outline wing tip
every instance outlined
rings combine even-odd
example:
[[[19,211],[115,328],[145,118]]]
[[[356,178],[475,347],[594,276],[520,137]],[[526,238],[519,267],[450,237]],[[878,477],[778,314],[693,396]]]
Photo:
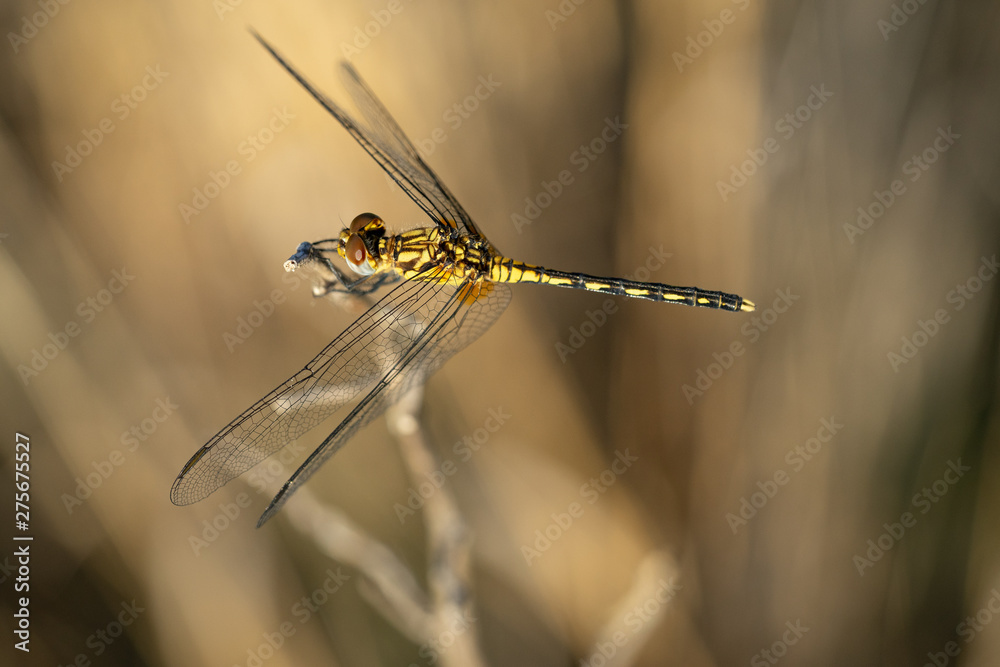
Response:
[[[282,499],[279,503],[279,498],[284,495],[283,489],[269,504],[259,518],[256,524],[256,528],[260,528],[273,517],[284,503]]]
[[[248,32],[260,43],[266,48],[271,49],[270,45],[256,29],[252,26],[247,25]]]
[[[183,473],[174,480],[169,493],[169,497],[172,503],[177,506],[184,506],[192,504],[194,501],[188,498],[187,495],[181,492],[181,486],[185,478]]]

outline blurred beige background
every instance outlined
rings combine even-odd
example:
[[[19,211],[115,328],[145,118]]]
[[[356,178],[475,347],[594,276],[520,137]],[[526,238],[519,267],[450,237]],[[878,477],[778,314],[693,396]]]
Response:
[[[299,441],[284,462],[266,464],[191,508],[171,506],[167,492],[182,463],[219,428],[310,360],[354,316],[311,298],[307,284],[288,277],[281,264],[301,241],[328,238],[360,211],[375,210],[396,230],[427,224],[421,213],[247,33],[252,25],[328,94],[347,103],[333,65],[347,55],[499,249],[525,262],[601,275],[623,275],[739,293],[759,304],[753,316],[618,300],[605,319],[601,295],[518,285],[510,309],[484,337],[448,364],[428,385],[424,422],[442,458],[458,465],[447,482],[473,532],[474,631],[489,665],[993,665],[1000,659],[1000,563],[997,556],[998,188],[1000,11],[994,3],[537,2],[299,2],[55,3],[3,4],[4,55],[0,60],[0,288],[3,449],[3,664],[252,665],[271,634],[288,621],[296,631],[260,665],[426,665],[432,660],[364,600],[358,572],[309,614],[301,606],[338,568],[280,516],[260,530],[253,528],[270,492],[335,425],[335,419]],[[381,419],[354,439],[308,485],[421,573],[427,565],[421,514],[400,521],[395,510],[414,486]],[[14,651],[13,477],[15,433],[31,437],[31,654]],[[529,565],[523,550],[575,501],[586,511]],[[492,409],[511,415],[466,461],[453,448],[485,425]],[[565,169],[574,179],[537,217],[527,206]],[[637,461],[600,491],[588,485],[626,451]],[[592,160],[579,151],[617,122],[628,126]],[[232,341],[255,309],[269,313],[243,342]],[[468,101],[484,79],[500,83],[485,99]],[[624,637],[608,660],[606,637]]]

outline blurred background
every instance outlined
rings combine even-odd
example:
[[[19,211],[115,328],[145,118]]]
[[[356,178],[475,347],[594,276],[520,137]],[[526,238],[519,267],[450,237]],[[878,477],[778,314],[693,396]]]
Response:
[[[994,665],[1000,660],[997,455],[1000,6],[987,2],[509,2],[119,2],[4,2],[0,62],[0,342],[3,394],[2,663],[22,665],[427,665],[436,658],[366,602],[360,573],[327,558],[280,515],[258,531],[254,525],[272,492],[337,423],[336,418],[199,504],[179,509],[168,501],[169,486],[187,458],[231,419],[306,363],[356,316],[311,296],[306,278],[281,267],[300,241],[329,238],[361,211],[376,211],[396,230],[428,224],[422,213],[246,32],[252,25],[330,96],[347,103],[334,64],[348,57],[498,248],[517,259],[554,268],[736,292],[758,303],[756,314],[678,308],[547,287],[515,286],[511,308],[484,337],[452,360],[428,385],[422,419],[472,536],[473,632],[488,665]],[[310,481],[309,489],[395,553],[423,583],[428,564],[423,515],[400,511],[423,480],[409,477],[395,441],[381,419],[360,434]],[[30,654],[15,650],[14,474],[16,433],[30,435]]]

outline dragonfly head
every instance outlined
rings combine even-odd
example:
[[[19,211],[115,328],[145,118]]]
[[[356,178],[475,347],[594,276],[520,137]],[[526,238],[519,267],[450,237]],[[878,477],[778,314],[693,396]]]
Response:
[[[371,213],[362,213],[354,218],[349,228],[345,228],[340,235],[338,246],[338,252],[346,261],[349,267],[356,273],[363,276],[372,275],[378,269],[378,246],[386,231],[382,219]]]

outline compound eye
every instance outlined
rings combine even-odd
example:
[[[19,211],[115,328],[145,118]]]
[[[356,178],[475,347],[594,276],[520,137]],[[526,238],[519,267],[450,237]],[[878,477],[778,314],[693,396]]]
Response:
[[[359,235],[355,234],[351,234],[345,246],[345,258],[350,264],[355,265],[365,262],[367,254],[367,251]]]
[[[345,258],[350,268],[360,275],[370,275],[374,273],[374,269],[367,260],[367,250],[360,236],[356,234],[351,234],[345,245]]]
[[[353,233],[358,233],[373,221],[380,220],[378,216],[372,213],[362,213],[354,218],[350,226],[350,231]]]

